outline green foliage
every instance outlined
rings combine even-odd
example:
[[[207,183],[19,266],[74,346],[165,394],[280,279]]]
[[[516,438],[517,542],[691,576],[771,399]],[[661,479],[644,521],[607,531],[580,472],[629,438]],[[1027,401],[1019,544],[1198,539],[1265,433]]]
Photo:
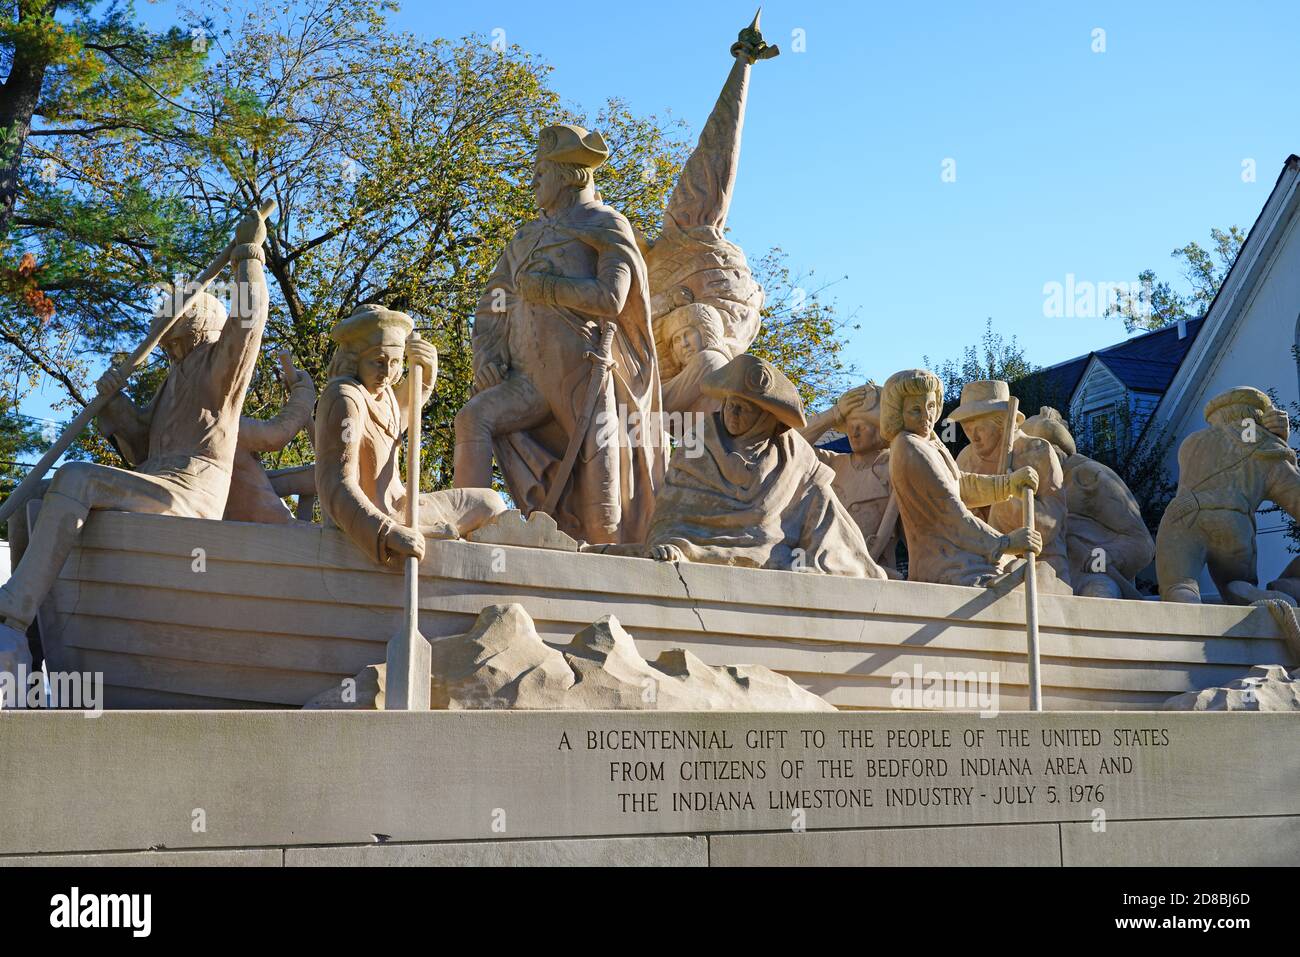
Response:
[[[762,314],[762,328],[748,352],[771,362],[785,373],[797,388],[806,409],[822,408],[834,402],[848,386],[855,370],[843,357],[846,332],[861,328],[851,317],[841,319],[834,302],[825,300],[824,294],[831,284],[816,282],[815,270],[795,274],[788,265],[786,253],[778,247],[769,251],[752,265],[755,278],[764,288],[765,298]]]
[[[18,414],[7,399],[0,398],[0,500],[6,497],[26,475],[27,468],[49,445],[42,424]]]
[[[1105,435],[1098,435],[1082,428],[1072,429],[1079,451],[1114,470],[1133,493],[1139,505],[1144,522],[1152,534],[1156,534],[1161,516],[1176,491],[1176,485],[1167,466],[1174,438],[1168,431],[1126,405],[1120,405],[1114,410],[1110,427]],[[1060,412],[1068,419],[1068,410],[1057,407]]]
[[[1008,340],[994,330],[992,319],[988,318],[980,341],[964,348],[960,356],[934,363],[929,356],[922,356],[922,364],[940,377],[944,385],[944,406],[940,420],[941,424],[960,402],[962,389],[969,382],[985,380],[1001,380],[1011,384],[1012,393],[1019,398],[1021,411],[1031,416],[1043,405],[1058,407],[1068,403],[1069,396],[1062,397],[1050,389],[1047,381],[1039,374],[1040,368],[1029,360],[1014,334]],[[960,427],[944,434],[953,438],[948,444],[954,455],[969,442]]]
[[[548,85],[549,67],[518,46],[496,51],[484,37],[427,40],[389,29],[387,0],[315,0],[237,5],[201,0],[192,25],[202,28],[207,49],[195,50],[187,28],[154,35],[137,27],[128,3],[80,26],[96,68],[60,67],[50,81],[9,249],[33,252],[37,271],[23,280],[38,285],[54,304],[54,316],[45,321],[11,295],[0,311],[0,383],[17,396],[45,375],[62,385],[69,408],[85,403],[95,371],[144,336],[158,283],[197,272],[225,243],[242,212],[269,197],[278,203],[266,251],[272,304],[263,351],[244,410],[260,418],[275,413],[285,396],[274,374],[274,352],[285,347],[321,387],[332,349],[327,332],[359,303],[377,302],[412,313],[421,333],[439,347],[439,379],[424,420],[426,488],[450,485],[454,416],[470,395],[472,316],[487,277],[516,228],[537,215],[530,185],[537,130],[552,122],[576,122],[603,133],[612,158],[596,172],[596,189],[644,235],[654,237],[689,147],[679,120],[635,114],[620,100],[610,100],[591,117],[565,105]],[[772,251],[755,269],[768,289],[767,327],[756,346],[789,372],[810,404],[834,396],[848,371],[840,357],[843,322]],[[266,462],[271,468],[300,464],[314,456],[305,435]],[[166,368],[159,357],[131,386],[136,398],[146,401]],[[116,462],[111,445],[87,436],[74,454]],[[55,160],[53,183],[38,176],[45,159]]]
[[[1150,268],[1139,273],[1138,280],[1141,292],[1120,297],[1118,301],[1107,306],[1105,315],[1123,318],[1127,332],[1159,329],[1181,319],[1195,318],[1205,314],[1244,244],[1246,235],[1235,224],[1226,231],[1215,228],[1211,229],[1212,247],[1207,250],[1194,241],[1173,251],[1170,256],[1183,261],[1183,275],[1191,287],[1188,293],[1178,293],[1168,281],[1160,280]]]
[[[207,248],[208,236],[196,234],[194,216],[185,203],[147,176],[146,156],[162,141],[179,136],[176,124],[184,109],[174,100],[198,77],[204,57],[178,28],[158,33],[138,25],[131,3],[52,2],[20,5],[20,19],[0,19],[0,56],[12,66],[19,54],[28,60],[32,105],[29,115],[15,117],[15,130],[31,121],[31,135],[17,144],[23,149],[13,217],[0,228],[0,383],[16,399],[48,376],[65,391],[64,406],[79,406],[86,400],[86,379],[99,354],[140,333],[149,313],[146,288]],[[5,89],[5,107],[15,106],[23,90]],[[31,14],[40,5],[46,16]]]

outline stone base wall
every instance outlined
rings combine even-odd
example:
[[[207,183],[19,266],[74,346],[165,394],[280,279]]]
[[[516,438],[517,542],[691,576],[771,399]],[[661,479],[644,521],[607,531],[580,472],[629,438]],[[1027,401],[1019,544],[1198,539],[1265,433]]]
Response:
[[[1300,716],[1284,714],[1072,713],[955,714],[518,712],[359,713],[245,712],[119,712],[88,719],[76,713],[0,713],[0,865],[590,865],[1300,865],[1300,760],[1294,749]]]
[[[1188,819],[1173,821],[1115,822],[1100,841],[1087,824],[1054,824],[849,830],[828,832],[727,834],[643,837],[216,849],[0,856],[0,866],[128,867],[481,866],[667,866],[671,867],[802,866],[1213,866],[1300,866],[1300,815],[1243,819]]]

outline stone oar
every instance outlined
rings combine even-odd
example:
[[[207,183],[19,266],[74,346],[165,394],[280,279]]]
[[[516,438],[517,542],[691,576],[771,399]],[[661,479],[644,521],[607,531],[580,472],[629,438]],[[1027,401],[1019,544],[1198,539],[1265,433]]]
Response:
[[[1028,678],[1031,711],[1042,711],[1042,700],[1036,571],[1036,557],[1032,550],[1025,553],[1025,593]],[[1002,453],[1002,474],[1009,470],[1016,427],[1016,418],[1019,402],[1017,397],[1012,396],[1009,401],[1006,426],[1004,434],[1006,439]],[[1025,525],[1033,532],[1035,525],[1035,503],[1033,490],[1026,487],[1023,491],[1023,509]]]
[[[386,644],[385,710],[429,711],[431,701],[431,646],[419,631],[419,559],[412,556],[405,560],[404,614],[401,628]],[[409,387],[406,510],[406,524],[418,532],[419,522],[422,366],[411,360],[408,346],[408,383]],[[408,341],[419,341],[419,333],[413,333]]]
[[[54,443],[0,507],[0,524],[4,523],[33,496],[48,470],[64,453],[85,428],[103,409],[117,393],[97,393],[68,425]],[[169,318],[158,324],[140,344],[115,370],[125,382],[143,363],[177,321],[193,304],[228,263],[234,244],[232,243],[220,252],[196,278],[190,285],[190,290]],[[276,200],[268,199],[261,204],[258,211],[264,221],[276,210]]]

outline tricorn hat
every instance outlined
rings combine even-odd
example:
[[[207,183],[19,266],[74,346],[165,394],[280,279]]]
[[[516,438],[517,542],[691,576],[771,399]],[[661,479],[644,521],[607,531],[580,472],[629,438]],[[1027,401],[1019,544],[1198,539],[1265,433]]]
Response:
[[[1009,403],[1010,395],[1008,383],[998,380],[976,380],[965,384],[962,390],[960,404],[946,417],[953,422],[960,422],[964,420],[993,413],[1005,413]],[[1017,412],[1016,425],[1024,423],[1024,413]]]
[[[1056,409],[1042,405],[1038,414],[1027,418],[1023,424],[1023,431],[1027,434],[1044,439],[1053,445],[1065,452],[1067,456],[1074,455],[1077,450],[1075,441],[1061,415]]]
[[[1212,398],[1206,405],[1204,409],[1204,417],[1208,422],[1214,413],[1225,407],[1233,405],[1245,405],[1256,409],[1261,412],[1266,412],[1275,407],[1267,394],[1258,389],[1247,386],[1238,386],[1230,389]]]
[[[701,393],[713,398],[724,399],[731,395],[737,395],[752,402],[775,417],[784,425],[791,428],[800,428],[807,425],[802,402],[794,385],[780,370],[765,360],[749,354],[742,354],[701,379]]]
[[[337,323],[329,333],[331,339],[340,345],[348,347],[358,352],[382,346],[404,346],[414,327],[414,322],[407,314],[375,304],[363,304],[356,307],[349,317]]]
[[[568,124],[558,124],[544,127],[539,134],[537,159],[576,164],[594,170],[609,158],[609,148],[599,132],[590,132],[579,126]]]

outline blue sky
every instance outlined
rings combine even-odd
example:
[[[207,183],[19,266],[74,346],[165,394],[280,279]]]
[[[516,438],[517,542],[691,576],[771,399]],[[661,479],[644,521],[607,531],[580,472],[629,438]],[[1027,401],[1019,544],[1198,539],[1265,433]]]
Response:
[[[954,355],[980,337],[986,316],[1000,333],[1017,336],[1032,362],[1047,365],[1117,341],[1126,335],[1118,319],[1044,317],[1044,283],[1130,281],[1146,266],[1176,277],[1171,250],[1193,239],[1208,244],[1210,227],[1252,224],[1289,153],[1300,152],[1300,99],[1294,89],[1300,2],[968,3],[884,4],[880,3],[766,2],[763,33],[783,54],[754,67],[730,236],[754,258],[779,245],[797,270],[815,269],[817,283],[845,275],[830,291],[844,313],[856,313],[862,328],[853,334],[848,354],[861,373],[881,380],[895,370]],[[572,104],[594,112],[608,96],[622,96],[637,113],[673,113],[698,133],[729,67],[728,47],[754,10],[747,2],[665,2],[576,5],[529,2],[407,2],[393,24],[429,38],[504,30],[506,39],[540,55],[554,67],[551,84]],[[139,11],[153,23],[179,22],[176,4],[142,3]],[[1244,160],[1256,162],[1256,181],[1243,182]],[[948,159],[955,160],[955,182],[940,178]],[[1104,30],[1105,52],[1094,52],[1097,29]],[[795,52],[794,31],[801,31],[806,50]]]

